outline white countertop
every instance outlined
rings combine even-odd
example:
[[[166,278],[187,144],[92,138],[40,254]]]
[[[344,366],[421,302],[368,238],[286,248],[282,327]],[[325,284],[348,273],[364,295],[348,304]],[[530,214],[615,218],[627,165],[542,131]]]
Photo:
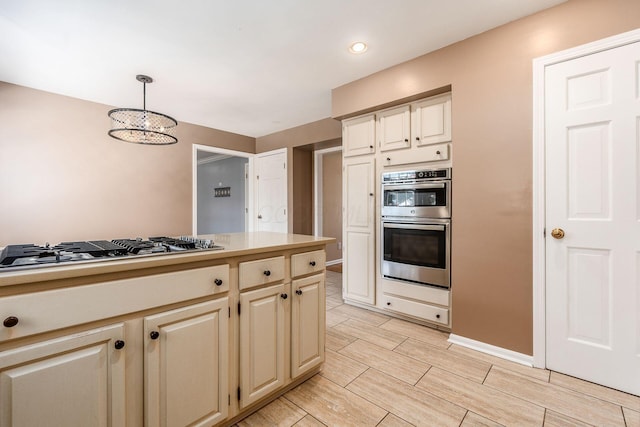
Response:
[[[79,261],[56,265],[27,269],[14,269],[0,270],[0,286],[6,286],[110,273],[182,264],[241,256],[273,251],[292,249],[320,245],[324,245],[335,242],[334,238],[270,232],[249,232],[239,233],[201,235],[197,238],[212,239],[216,245],[220,245],[225,248],[221,250],[206,250],[181,253],[170,253],[124,257],[111,259],[98,259],[94,261]]]

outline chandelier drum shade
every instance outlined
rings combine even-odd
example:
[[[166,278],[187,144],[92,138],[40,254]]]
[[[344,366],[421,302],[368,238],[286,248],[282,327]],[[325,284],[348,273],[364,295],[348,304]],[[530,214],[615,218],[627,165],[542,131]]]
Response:
[[[167,145],[177,143],[175,132],[177,125],[177,121],[168,115],[146,110],[146,84],[154,81],[151,77],[143,75],[137,75],[136,79],[143,83],[143,109],[125,108],[120,108],[109,110],[108,115],[111,119],[111,128],[108,133],[112,137],[124,141],[134,143],[152,145]]]

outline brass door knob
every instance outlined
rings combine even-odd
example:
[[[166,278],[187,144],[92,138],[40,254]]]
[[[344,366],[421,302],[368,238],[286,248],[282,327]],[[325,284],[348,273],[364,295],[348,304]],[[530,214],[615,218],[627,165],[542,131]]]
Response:
[[[565,231],[560,228],[554,228],[551,232],[551,236],[555,238],[556,239],[562,239],[565,235]]]

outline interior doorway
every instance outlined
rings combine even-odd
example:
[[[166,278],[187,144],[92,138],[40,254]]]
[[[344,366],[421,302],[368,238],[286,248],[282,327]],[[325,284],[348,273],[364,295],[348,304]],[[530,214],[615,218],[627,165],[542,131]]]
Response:
[[[199,235],[251,231],[251,223],[248,219],[252,209],[251,202],[252,186],[250,177],[253,165],[253,154],[199,145],[193,145],[193,217],[192,234]]]
[[[336,237],[336,243],[326,245],[327,257],[327,265],[340,264],[342,260],[342,146],[320,150],[316,150],[314,156],[314,191],[316,208],[314,212],[314,236]]]

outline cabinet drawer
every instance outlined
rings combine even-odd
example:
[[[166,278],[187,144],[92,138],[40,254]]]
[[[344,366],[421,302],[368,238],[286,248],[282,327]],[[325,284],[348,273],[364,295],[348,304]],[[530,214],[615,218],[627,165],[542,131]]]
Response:
[[[399,298],[385,295],[382,299],[384,309],[411,316],[447,326],[449,322],[449,311],[450,310],[402,298]]]
[[[389,166],[402,165],[406,164],[428,162],[449,160],[450,156],[449,149],[449,144],[441,144],[439,145],[433,145],[417,148],[410,150],[387,152],[383,158],[383,166]]]
[[[269,283],[283,280],[285,276],[284,256],[279,256],[260,260],[245,262],[239,264],[239,289],[242,290]]]
[[[383,278],[380,282],[380,287],[384,294],[391,294],[395,296],[408,298],[422,302],[439,305],[449,306],[450,290],[442,289],[428,286],[416,285],[405,282],[400,282]]]
[[[54,330],[117,316],[228,291],[229,287],[229,265],[218,266],[105,282],[75,287],[32,293],[0,298],[0,320],[11,316],[18,317],[18,324],[9,328],[0,326],[0,341]]]
[[[292,255],[291,260],[291,273],[292,277],[296,277],[324,270],[325,264],[325,251],[321,250],[313,251]]]

